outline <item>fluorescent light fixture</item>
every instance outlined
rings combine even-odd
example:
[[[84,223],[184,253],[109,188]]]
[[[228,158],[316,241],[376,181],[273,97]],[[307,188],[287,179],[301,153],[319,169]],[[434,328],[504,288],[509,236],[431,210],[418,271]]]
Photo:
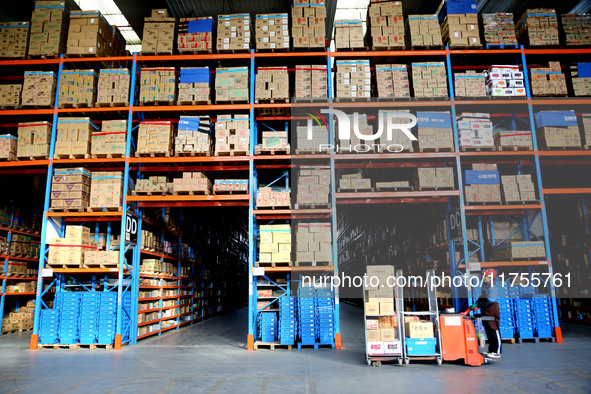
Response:
[[[365,21],[370,0],[337,0],[334,21],[342,20],[360,20]],[[363,23],[364,34],[367,29],[367,24]],[[332,38],[334,36],[334,32],[335,28],[333,24]]]
[[[121,34],[126,41],[126,49],[132,53],[141,51],[141,40],[137,34],[130,25],[126,17],[122,14],[120,10],[113,0],[73,0],[83,11],[99,11],[110,25],[118,27]]]

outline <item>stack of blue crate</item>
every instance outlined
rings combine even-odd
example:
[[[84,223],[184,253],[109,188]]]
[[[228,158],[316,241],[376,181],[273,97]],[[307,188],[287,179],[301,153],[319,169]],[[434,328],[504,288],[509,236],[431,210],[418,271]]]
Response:
[[[307,287],[300,287],[298,290],[298,320],[299,324],[298,331],[301,345],[314,345],[316,342],[316,309],[315,304],[316,302],[314,289]]]
[[[279,339],[281,345],[293,345],[295,341],[295,337],[297,332],[296,311],[296,298],[286,295],[279,298]]]
[[[57,292],[55,299],[57,302],[60,313],[59,340],[61,344],[74,344],[79,342],[79,328],[80,312],[81,292]]]
[[[99,311],[98,315],[97,338],[97,342],[100,344],[110,344],[114,343],[116,331],[117,317],[117,292],[100,292],[100,301],[98,309]]]
[[[131,320],[130,318],[132,309],[131,297],[131,293],[129,292],[124,293],[122,299],[122,303],[124,311],[128,311],[128,313],[123,312],[122,327],[122,341],[125,342],[129,341],[130,337],[129,335],[131,331],[131,326],[130,328]]]
[[[533,310],[536,333],[538,338],[552,338],[553,336],[552,330],[554,326],[551,305],[551,300],[547,294],[536,294],[532,300],[533,304]]]
[[[96,343],[97,339],[98,315],[99,310],[98,308],[100,301],[101,292],[83,292],[81,295],[80,318],[80,344],[92,344]]]
[[[497,301],[499,305],[500,313],[501,319],[500,317],[499,329],[502,339],[510,339],[514,338],[515,332],[515,322],[514,317],[513,302],[510,296],[509,282],[502,283],[501,282],[494,284],[497,286]]]
[[[318,289],[316,292],[317,327],[318,341],[320,344],[327,345],[333,345],[334,343],[335,330],[334,311],[334,295],[332,291],[327,289]]]
[[[44,344],[53,344],[58,343],[59,331],[59,325],[60,315],[58,309],[42,309],[40,312],[39,339],[39,343]]]
[[[260,326],[259,330],[261,339],[261,341],[266,342],[274,342],[276,337],[277,331],[277,314],[274,312],[260,312]]]
[[[515,300],[515,317],[517,325],[517,329],[518,335],[520,339],[527,339],[534,338],[534,327],[532,307],[532,298],[519,298]]]

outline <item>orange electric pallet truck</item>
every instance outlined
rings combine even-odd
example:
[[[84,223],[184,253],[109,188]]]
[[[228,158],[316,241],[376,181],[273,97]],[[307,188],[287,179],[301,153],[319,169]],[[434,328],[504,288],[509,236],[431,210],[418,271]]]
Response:
[[[475,317],[469,316],[470,308],[464,312],[448,314],[440,313],[440,327],[443,361],[453,361],[463,359],[466,365],[475,366],[479,366],[490,361],[497,361],[483,356],[479,353],[477,336],[473,321]],[[480,320],[493,320],[495,317],[481,316]]]

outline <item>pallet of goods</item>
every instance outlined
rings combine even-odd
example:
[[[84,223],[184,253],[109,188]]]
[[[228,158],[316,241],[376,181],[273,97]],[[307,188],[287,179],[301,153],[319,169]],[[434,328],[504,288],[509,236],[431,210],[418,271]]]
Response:
[[[480,34],[476,2],[475,0],[443,0],[437,12],[439,21],[441,25],[441,31],[443,43],[451,48],[477,48],[481,47]]]
[[[54,152],[54,158],[59,159],[90,158],[91,135],[95,131],[99,131],[98,127],[88,118],[69,117],[67,118],[59,117],[57,127],[57,134]]]
[[[295,83],[294,98],[301,100],[319,100],[327,98],[328,84],[327,65],[296,65],[295,70]]]
[[[92,69],[82,70],[73,69],[75,70],[63,70],[60,75],[58,101],[59,108],[80,108],[93,107],[96,101],[97,91],[97,84],[98,76]]]
[[[457,123],[459,134],[459,138],[460,148],[463,150],[491,150],[495,148],[493,132],[493,124],[490,118],[490,114],[484,113],[461,113],[457,118]]]
[[[410,97],[410,85],[407,66],[404,64],[376,64],[375,69],[377,85],[377,92],[378,98],[389,98]]]
[[[423,49],[438,48],[444,47],[442,39],[441,30],[437,16],[432,14],[416,14],[414,15],[409,15],[406,24],[406,40],[408,46],[415,50]]]
[[[21,101],[22,84],[4,84],[0,86],[0,109],[7,109],[11,108],[14,109],[18,109],[20,105]]]
[[[49,243],[49,249],[47,266],[53,268],[84,268],[84,256],[87,251],[97,248],[96,242],[90,237],[90,228],[83,226],[76,226],[68,225],[65,230],[65,238],[52,238]]]
[[[182,178],[173,178],[173,194],[203,195],[207,195],[211,194],[212,190],[212,185],[210,180],[201,172],[182,172]]]
[[[211,104],[210,90],[211,84],[211,76],[209,67],[197,67],[193,68],[181,68],[178,87],[178,94],[177,105],[188,105]]]
[[[249,103],[249,67],[231,67],[229,68],[217,68],[216,71],[215,87],[216,95],[216,103]]]
[[[89,211],[119,211],[122,207],[123,180],[123,173],[119,171],[93,171],[91,177],[90,197],[89,206]],[[130,185],[130,189],[133,189],[132,185]]]
[[[454,150],[453,130],[451,120],[451,114],[448,112],[431,112],[419,111],[416,113],[417,121],[416,145],[419,152],[450,152]],[[409,137],[404,136],[407,140]]]
[[[172,146],[174,131],[171,121],[157,120],[155,121],[144,121],[140,123],[138,134],[138,144],[136,154],[137,157],[143,156],[148,157],[168,157],[172,154],[173,144]]]
[[[87,210],[89,204],[91,173],[84,168],[74,168],[72,169],[56,169],[52,178],[52,182],[50,204],[51,211],[67,211],[82,212]]]
[[[291,206],[291,195],[290,191],[268,187],[259,187],[256,200],[256,205],[257,209],[263,208],[278,209],[282,208],[289,209]]]
[[[330,177],[330,169],[321,167],[306,167],[302,166],[299,171],[299,174],[297,180],[297,204],[296,209],[303,208],[313,208],[321,206],[325,207],[329,205]]]
[[[565,41],[567,46],[587,46],[591,45],[591,14],[563,14],[561,17],[562,26],[565,36]]]
[[[455,185],[453,168],[447,167],[428,168],[417,168],[413,175],[412,184],[416,190],[449,190],[454,189]]]
[[[30,26],[29,22],[0,22],[0,58],[19,59],[26,59],[29,36],[29,30]]]
[[[514,21],[514,17],[512,13],[490,13],[482,15],[483,27],[483,33],[487,49],[498,49],[517,48],[518,46]]]
[[[342,49],[366,49],[363,28],[363,22],[360,20],[338,20],[334,22],[335,24],[335,46],[337,50]]]
[[[67,1],[55,0],[49,1],[36,1],[34,9],[31,18],[31,23],[30,38],[28,48],[28,58],[56,58],[66,52],[67,44],[68,30],[70,18],[69,4]]]
[[[495,144],[497,146],[497,150],[502,151],[506,150],[510,151],[521,150],[532,150],[533,148],[531,131],[511,130],[494,130],[494,134]]]
[[[70,23],[68,31],[67,45],[66,54],[80,56],[94,56],[98,57],[119,56],[124,55],[125,51],[125,41],[121,36],[117,29],[110,26],[101,13],[97,11],[78,11],[72,10],[70,13]]]
[[[365,178],[362,174],[356,173],[351,174],[343,174],[339,180],[338,191],[341,192],[352,192],[369,191],[373,191],[372,182],[371,178]]]
[[[289,103],[289,76],[287,67],[258,67],[255,82],[255,103]]]
[[[581,148],[581,138],[576,113],[572,110],[568,111],[541,111],[535,114],[535,119],[537,130],[536,134],[541,148],[546,149],[572,149]]]
[[[537,8],[535,9],[527,9],[520,19],[517,23],[517,36],[520,42],[531,47],[536,47],[557,46],[560,44],[558,27],[558,21],[555,9]]]
[[[531,175],[501,175],[501,181],[504,201],[507,205],[531,202],[537,202],[535,190]]]
[[[213,187],[213,194],[248,194],[248,179],[215,179]]]
[[[464,73],[454,73],[454,93],[456,97],[487,97],[486,82],[486,77],[484,73],[478,73],[472,70],[470,70]]]
[[[251,34],[252,34],[250,14],[227,14],[225,15],[218,15],[217,24],[217,48],[218,52],[243,52],[250,51],[251,47]]]
[[[296,242],[296,266],[328,266],[332,265],[332,252],[331,250],[332,240],[331,225],[327,221],[326,223],[298,223],[296,226],[296,232],[295,236]]]
[[[18,138],[14,136],[9,134],[0,135],[0,160],[12,161],[17,159],[17,154]]]
[[[175,156],[210,156],[212,149],[212,137],[211,139],[212,124],[209,116],[181,116],[179,120],[177,136],[175,138]]]
[[[272,155],[281,154],[290,154],[290,146],[288,142],[288,131],[262,131],[262,143],[257,145],[255,148],[255,154],[268,154]]]
[[[523,73],[518,66],[506,65],[492,65],[485,73],[487,95],[494,97],[501,97],[526,96],[525,82]]]
[[[296,50],[304,48],[315,48],[322,49],[326,47],[326,21],[327,13],[325,0],[294,0],[293,4],[291,8],[293,48]]]
[[[371,96],[371,81],[370,62],[366,59],[361,60],[336,60],[336,98],[345,101],[354,101],[358,99],[362,101],[368,101]]]
[[[49,107],[53,106],[57,84],[57,77],[54,72],[32,71],[25,71],[24,75],[24,79],[21,97],[21,106],[37,108],[42,107]]]
[[[38,121],[36,122],[26,122],[18,124],[17,158],[22,159],[47,159],[49,152],[49,147],[51,136],[51,123],[44,121]]]
[[[129,99],[131,75],[128,68],[120,68],[116,69],[101,69],[99,73],[97,89],[97,95],[96,102],[98,107],[127,107],[129,104]]]
[[[443,62],[433,62],[429,63],[412,63],[412,77],[414,96],[418,98],[448,97],[447,81],[447,77],[445,65]]]
[[[176,71],[174,67],[162,67],[158,68],[142,68],[140,75],[141,80],[139,98],[140,105],[173,105],[176,98]]]
[[[124,157],[126,153],[127,125],[127,120],[104,120],[101,124],[101,130],[93,129],[91,136],[91,158],[103,158]]]
[[[567,91],[566,80],[565,76],[562,72],[560,62],[549,62],[549,67],[532,67],[530,72],[531,74],[531,80],[532,96],[544,96],[548,97],[555,96],[567,96],[568,92]]]
[[[151,16],[144,19],[144,23],[142,45],[142,54],[165,55],[169,55],[173,54],[175,30],[175,18],[169,17],[167,9],[153,9],[151,12]]]
[[[370,32],[372,50],[400,50],[405,48],[405,29],[403,13],[402,2],[398,1],[371,1],[368,8],[368,29]],[[363,31],[361,31],[361,37],[363,37]]]
[[[500,204],[502,200],[501,197],[500,176],[496,164],[490,164],[474,163],[471,170],[464,170],[463,176],[464,178],[466,202],[473,204]]]
[[[215,125],[215,156],[227,156],[248,155],[250,147],[250,124],[249,115],[238,114],[232,115],[229,114],[225,115],[218,115]]]
[[[177,49],[180,54],[207,53],[212,53],[213,46],[214,22],[212,17],[197,17],[195,18],[180,18],[179,21],[177,41]]]
[[[262,51],[289,50],[290,45],[289,22],[288,24],[289,16],[287,13],[276,13],[274,14],[257,14],[255,23],[256,41],[256,47],[257,51]]]
[[[256,266],[291,266],[292,239],[291,228],[290,224],[276,224],[272,225],[261,225],[259,231],[260,235],[258,248],[259,252],[259,258]],[[266,305],[267,301],[262,303]]]

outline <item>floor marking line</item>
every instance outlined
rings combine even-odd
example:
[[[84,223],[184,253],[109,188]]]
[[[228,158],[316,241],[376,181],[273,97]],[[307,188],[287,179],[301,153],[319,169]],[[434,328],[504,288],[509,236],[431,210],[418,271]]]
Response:
[[[222,383],[225,379],[226,378],[222,378],[218,380],[214,386],[209,392],[209,394],[213,393],[220,387]]]
[[[485,377],[506,386],[515,391],[518,392],[522,393],[527,394],[527,392],[519,388],[500,379],[498,379],[490,374],[489,374]]]
[[[90,377],[75,384],[65,388],[59,391],[58,393],[64,393],[75,388],[92,380],[97,378]]]
[[[115,390],[119,388],[124,387],[134,380],[139,379],[137,378],[132,378],[121,384],[116,386],[111,389],[108,393],[109,394],[115,393],[114,392]]]
[[[19,387],[15,388],[17,389],[12,390],[5,394],[10,394],[18,392],[28,388],[34,385],[48,380],[52,378],[53,377],[46,377],[46,378],[39,380],[37,380],[25,386]]]
[[[179,378],[172,380],[170,383],[157,393],[163,393],[168,389],[172,387],[176,384],[176,382],[180,380],[181,379],[177,379]]]
[[[261,390],[260,393],[263,394],[265,393],[268,387],[268,386],[270,379],[270,378],[266,377],[268,378],[264,378],[261,386]]]
[[[555,381],[538,375],[530,372],[524,372],[539,379],[543,380],[561,387],[572,392],[583,393],[579,390]]]

